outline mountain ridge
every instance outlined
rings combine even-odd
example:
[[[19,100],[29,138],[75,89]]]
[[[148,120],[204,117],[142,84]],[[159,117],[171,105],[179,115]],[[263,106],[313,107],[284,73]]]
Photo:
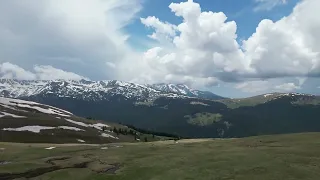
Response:
[[[144,101],[152,100],[161,97],[171,97],[186,98],[191,97],[209,99],[222,99],[224,98],[207,91],[193,90],[185,85],[177,84],[178,85],[168,84],[144,85],[115,80],[96,81],[82,80],[24,80],[4,79],[0,79],[0,95],[5,97],[16,98],[23,98],[37,95],[48,96],[53,94],[59,97],[70,97],[78,99],[82,98],[89,101],[103,100],[108,99],[109,96],[122,95],[126,98]]]

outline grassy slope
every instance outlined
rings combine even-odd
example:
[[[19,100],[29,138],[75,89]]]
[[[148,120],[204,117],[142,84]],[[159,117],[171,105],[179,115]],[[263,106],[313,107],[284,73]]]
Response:
[[[219,180],[227,180],[231,179],[244,180],[276,180],[281,179],[292,180],[311,179],[309,180],[319,179],[320,173],[320,133],[309,133],[307,134],[297,134],[253,137],[241,139],[192,140],[184,140],[176,144],[171,141],[150,143],[122,144],[123,148],[110,148],[106,150],[101,150],[100,147],[88,146],[82,146],[68,147],[65,145],[54,150],[46,150],[42,148],[52,145],[0,144],[0,148],[7,148],[0,153],[0,159],[12,161],[12,164],[5,165],[1,165],[0,174],[6,172],[21,172],[37,167],[50,166],[44,162],[44,158],[55,156],[72,156],[70,160],[56,162],[64,166],[77,162],[81,162],[91,159],[93,162],[83,169],[77,169],[73,168],[66,170],[61,170],[44,174],[34,179],[79,179],[140,180],[180,180],[184,179]],[[114,163],[121,163],[121,168],[114,174],[95,173],[94,170],[105,168]],[[84,155],[90,156],[85,159]],[[99,159],[101,163],[96,160]]]
[[[135,136],[131,134],[117,134],[111,131],[115,128],[129,131],[131,128],[115,123],[87,119],[71,115],[68,117],[60,116],[56,114],[53,115],[40,112],[31,108],[20,107],[12,105],[10,105],[11,109],[4,105],[0,98],[0,116],[3,112],[26,117],[24,118],[16,118],[9,116],[0,117],[0,142],[12,142],[35,143],[79,143],[78,139],[83,140],[87,143],[101,143],[124,142],[136,142]],[[62,129],[41,130],[40,133],[36,133],[28,131],[5,131],[4,128],[19,128],[26,126],[44,126],[55,127],[62,126],[75,127],[86,131],[78,131]],[[84,127],[67,121],[66,119],[70,119],[74,121],[81,122],[87,124],[92,124],[101,123],[109,126],[105,132],[92,127]],[[148,141],[154,141],[162,139],[167,137],[153,136],[149,134],[143,134],[139,133],[141,140],[148,139]],[[45,109],[54,108],[46,105],[38,104],[33,106]],[[101,133],[105,133],[118,138],[118,139],[107,137],[101,137]]]

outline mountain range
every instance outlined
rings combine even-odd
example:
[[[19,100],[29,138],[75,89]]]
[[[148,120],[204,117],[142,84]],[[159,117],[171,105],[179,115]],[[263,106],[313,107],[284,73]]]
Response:
[[[65,97],[87,101],[97,101],[106,100],[112,96],[120,95],[128,99],[133,99],[139,101],[144,101],[153,100],[160,97],[174,97],[178,98],[193,97],[197,98],[220,99],[224,98],[207,91],[194,90],[185,85],[180,84],[176,85],[172,84],[165,84],[143,85],[114,80],[104,81],[95,81],[81,80],[77,81],[73,80],[50,80],[32,81],[24,80],[4,79],[0,79],[0,95],[5,97],[16,98],[21,98],[33,96],[48,96]]]
[[[265,94],[248,98],[238,99],[223,98],[210,92],[194,90],[184,85],[164,84],[146,85],[142,85],[113,80],[111,81],[89,81],[85,80],[75,81],[56,80],[52,81],[25,81],[2,79],[0,82],[0,95],[4,97],[24,99],[46,104],[63,109],[71,112],[78,116],[104,120],[134,126],[140,128],[158,132],[163,132],[185,137],[241,137],[268,134],[320,131],[320,97],[313,95],[294,93],[273,93]]]

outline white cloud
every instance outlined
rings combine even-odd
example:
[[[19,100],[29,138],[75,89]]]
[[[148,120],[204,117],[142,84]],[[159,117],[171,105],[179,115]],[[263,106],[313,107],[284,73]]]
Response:
[[[18,0],[11,0],[9,1],[0,1],[0,63],[6,62],[9,59],[12,64],[16,64],[26,69],[31,69],[34,64],[48,65],[74,72],[96,79],[117,78],[115,72],[107,65],[106,61],[120,61],[130,56],[132,52],[126,41],[130,36],[121,29],[133,20],[142,7],[141,0],[79,0],[48,0],[44,1],[30,0],[26,2]]]
[[[33,71],[28,71],[16,65],[7,62],[0,64],[0,78],[12,79],[27,80],[49,80],[60,79],[73,80],[88,79],[84,77],[71,72],[64,71],[60,69],[57,69],[51,66],[44,66],[36,65],[33,67]]]
[[[243,71],[248,68],[243,61],[236,58],[243,56],[239,46],[236,40],[237,37],[236,32],[237,27],[234,21],[226,22],[227,18],[225,14],[221,12],[217,13],[209,12],[201,12],[200,5],[189,0],[188,2],[180,3],[172,3],[169,7],[177,16],[181,16],[184,21],[180,24],[176,25],[176,28],[163,28],[166,27],[175,27],[168,23],[164,23],[156,18],[147,18],[150,22],[147,24],[151,24],[155,29],[155,33],[158,34],[161,32],[170,36],[175,35],[170,45],[160,43],[160,46],[152,48],[145,52],[142,59],[143,68],[135,68],[138,69],[144,69],[145,71],[137,73],[136,79],[143,81],[143,78],[149,78],[147,79],[154,82],[167,81],[171,78],[163,78],[169,74],[182,81],[187,77],[191,77],[196,80],[211,79],[216,79],[217,73],[222,73],[227,72],[231,73]],[[145,25],[146,23],[144,19],[141,20]],[[175,34],[174,30],[178,31]],[[209,84],[216,84],[214,83],[206,83]]]
[[[67,72],[60,69],[57,69],[51,66],[43,66],[38,65],[34,66],[34,72],[37,78],[37,79],[44,80],[62,79],[75,80],[88,79],[84,77],[79,75],[72,72]]]
[[[266,10],[268,11],[272,9],[277,6],[286,4],[287,2],[287,0],[256,0],[254,1],[258,4],[254,9],[254,11],[261,11]]]
[[[176,34],[176,26],[171,24],[167,22],[162,22],[157,18],[153,16],[150,16],[146,18],[140,18],[142,24],[143,24],[147,27],[153,28],[155,31],[153,34],[149,35],[148,36],[153,39],[161,41],[165,41],[167,40],[171,41],[172,39]]]
[[[36,76],[32,72],[24,70],[24,69],[16,65],[7,62],[5,63],[0,64],[0,72],[1,78],[10,79],[19,79],[32,80],[36,79]]]
[[[299,89],[300,89],[300,86],[297,86],[293,83],[286,83],[279,85],[275,86],[275,89],[278,90],[289,92]]]
[[[301,85],[307,76],[320,77],[320,37],[315,29],[320,30],[320,21],[319,17],[315,15],[317,11],[316,7],[320,7],[320,1],[316,0],[306,0],[298,4],[290,15],[275,22],[267,19],[261,21],[258,26],[255,33],[241,44],[237,43],[237,27],[236,22],[227,20],[227,16],[221,12],[206,12],[202,11],[199,4],[189,0],[187,2],[177,3],[172,3],[169,7],[176,16],[182,17],[183,21],[176,25],[176,33],[171,33],[170,37],[175,34],[171,43],[161,43],[156,47],[149,49],[144,53],[141,61],[135,65],[136,69],[144,69],[143,72],[136,71],[135,81],[147,82],[167,82],[169,78],[165,78],[169,74],[170,77],[175,77],[176,81],[184,81],[185,76],[196,80],[210,78],[220,81],[234,82],[239,81],[248,81],[248,87],[252,82],[252,78],[256,82],[263,82],[268,78],[301,77]],[[156,35],[161,28],[163,32],[172,32],[163,30],[165,25],[175,26],[167,22],[165,24],[155,17],[149,18],[150,22],[148,24],[154,28]],[[155,28],[156,25],[160,27]]]
[[[244,92],[252,93],[263,92],[267,92],[271,89],[270,88],[268,81],[250,81],[241,83],[235,85],[235,88],[240,90]]]
[[[272,22],[271,20],[264,20],[260,22],[255,33],[246,41],[242,42],[244,47],[247,60],[250,61],[251,65],[256,71],[257,75],[261,77],[301,76],[309,75],[312,76],[319,76],[320,68],[320,58],[319,54],[320,50],[320,42],[319,44],[320,36],[315,31],[315,29],[320,29],[320,18],[314,16],[317,10],[313,6],[320,6],[320,1],[314,0],[306,0],[299,4],[295,8],[292,14],[276,22]]]
[[[116,65],[114,63],[110,62],[106,62],[106,65],[111,68],[116,68]]]
[[[295,80],[293,83],[294,79],[290,78],[289,79],[285,79],[281,78],[283,79],[271,79],[267,80],[249,81],[235,84],[235,88],[247,93],[259,93],[257,94],[272,92],[295,92],[296,90],[300,90],[303,84],[300,79]]]

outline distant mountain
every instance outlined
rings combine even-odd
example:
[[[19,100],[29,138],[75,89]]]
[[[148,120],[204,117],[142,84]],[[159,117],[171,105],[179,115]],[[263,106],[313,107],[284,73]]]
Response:
[[[183,84],[166,84],[162,83],[160,84],[148,85],[148,87],[158,90],[162,92],[170,93],[174,93],[184,95],[190,97],[192,97],[204,99],[215,99],[213,100],[220,99],[224,99],[224,98],[213,93],[208,91],[204,91],[196,90],[192,89],[187,86]]]
[[[168,85],[164,84],[152,85],[142,85],[133,83],[129,83],[115,80],[105,81],[95,81],[79,80],[80,81],[69,80],[36,81],[5,79],[0,79],[0,96],[15,98],[25,98],[33,96],[48,97],[56,96],[60,98],[64,97],[88,101],[97,101],[106,100],[115,96],[122,96],[123,98],[138,101],[148,101],[156,99],[160,97],[183,98],[192,97],[214,99],[223,99],[221,97],[209,92],[193,90],[184,85]]]
[[[85,117],[92,117],[105,120],[134,126],[151,131],[162,132],[178,135],[185,137],[241,137],[268,134],[307,132],[320,131],[320,97],[312,95],[295,93],[275,93],[265,94],[253,97],[240,99],[228,99],[217,97],[211,98],[204,98],[204,96],[199,96],[199,91],[191,89],[184,85],[157,84],[155,85],[140,85],[132,83],[127,83],[119,81],[87,81],[83,80],[79,81],[28,81],[2,80],[0,83],[0,95],[7,97],[16,97],[41,103],[67,110],[78,116]]]
[[[264,94],[247,98],[229,99],[222,99],[218,101],[221,102],[225,104],[230,108],[237,108],[247,106],[253,106],[266,103],[275,100],[287,97],[288,98],[290,99],[291,103],[300,104],[300,105],[305,104],[307,104],[320,105],[320,100],[319,96],[312,95],[308,94],[296,93],[267,93],[269,94]]]

